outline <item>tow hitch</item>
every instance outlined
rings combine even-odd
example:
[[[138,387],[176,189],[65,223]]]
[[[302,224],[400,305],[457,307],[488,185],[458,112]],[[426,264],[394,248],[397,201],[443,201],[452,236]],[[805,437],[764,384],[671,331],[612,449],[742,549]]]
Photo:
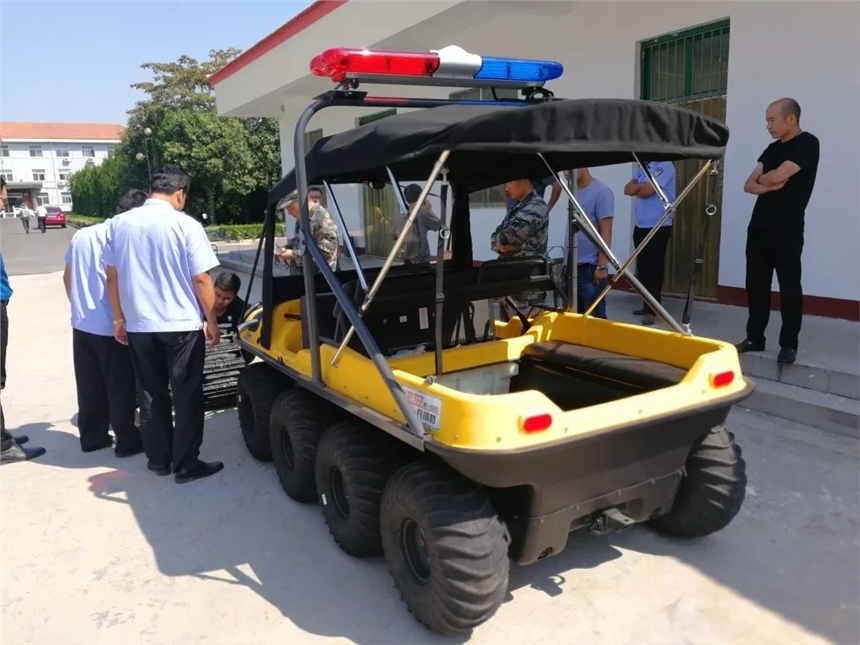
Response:
[[[636,523],[634,520],[624,514],[616,508],[611,508],[603,511],[597,516],[589,527],[589,533],[593,535],[604,535],[610,533],[623,531]]]

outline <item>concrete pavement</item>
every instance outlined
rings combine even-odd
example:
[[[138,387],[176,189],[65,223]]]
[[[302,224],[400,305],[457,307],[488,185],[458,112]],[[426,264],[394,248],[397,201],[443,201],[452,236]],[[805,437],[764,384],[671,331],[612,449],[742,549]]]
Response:
[[[730,418],[748,464],[749,485],[746,504],[732,526],[707,539],[684,542],[661,538],[640,527],[610,537],[573,536],[564,553],[529,567],[513,567],[509,599],[491,621],[464,638],[439,638],[416,624],[399,599],[382,560],[358,561],[340,552],[330,538],[318,507],[295,504],[282,493],[272,466],[253,461],[242,444],[233,409],[208,417],[202,457],[225,461],[226,470],[212,478],[182,486],[147,472],[143,455],[119,461],[108,451],[86,455],[80,452],[73,421],[76,411],[67,308],[59,273],[13,277],[8,379],[2,402],[11,431],[29,433],[32,445],[44,445],[49,453],[37,461],[0,467],[0,608],[1,643],[174,643],[359,643],[363,645],[427,643],[751,643],[854,643],[860,641],[860,501],[858,497],[858,441],[737,409]]]

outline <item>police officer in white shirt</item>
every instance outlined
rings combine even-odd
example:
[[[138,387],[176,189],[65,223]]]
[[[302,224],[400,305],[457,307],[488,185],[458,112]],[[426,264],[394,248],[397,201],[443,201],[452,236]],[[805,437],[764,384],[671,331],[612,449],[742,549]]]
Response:
[[[199,458],[204,426],[203,372],[207,337],[212,345],[219,343],[220,335],[214,310],[215,294],[209,271],[219,264],[201,224],[183,212],[190,184],[189,176],[175,168],[164,168],[152,173],[150,198],[140,207],[114,217],[109,221],[105,256],[108,289],[114,317],[114,335],[119,342],[128,343],[141,395],[140,405],[141,431],[149,469],[160,477],[174,472],[176,483],[184,483],[212,475],[223,469],[222,462],[203,462]],[[171,400],[168,385],[172,388],[175,426],[171,418]]]
[[[80,229],[72,238],[65,256],[64,286],[71,305],[73,355],[78,407],[78,427],[82,452],[91,452],[113,446],[113,438],[108,434],[111,426],[116,437],[115,453],[117,457],[128,457],[143,452],[140,430],[135,426],[136,391],[134,371],[128,346],[120,343],[114,338],[113,316],[107,292],[106,276],[103,256],[108,226],[106,222]],[[116,210],[118,214],[142,205],[148,196],[143,190],[130,190],[120,201]]]
[[[637,277],[644,287],[660,302],[664,279],[666,253],[671,236],[674,214],[671,214],[637,257]],[[635,226],[633,236],[634,245],[638,246],[662,217],[665,211],[662,203],[641,167],[637,167],[634,177],[624,188],[624,194],[635,198],[634,214]],[[676,190],[675,186],[676,172],[672,162],[649,162],[647,166],[650,173],[669,201],[674,203]],[[634,311],[634,315],[641,315],[643,325],[652,325],[655,321],[655,312],[644,302],[642,308]]]

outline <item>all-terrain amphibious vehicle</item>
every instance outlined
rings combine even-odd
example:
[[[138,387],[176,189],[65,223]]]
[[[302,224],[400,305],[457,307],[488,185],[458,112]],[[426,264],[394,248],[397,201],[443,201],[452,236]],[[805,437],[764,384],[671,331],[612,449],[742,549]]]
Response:
[[[319,502],[335,543],[355,557],[383,556],[407,607],[430,629],[444,633],[468,630],[490,619],[506,596],[510,561],[526,565],[563,551],[570,532],[581,528],[599,533],[642,523],[665,535],[702,537],[728,526],[744,500],[746,476],[740,449],[724,425],[731,407],[752,393],[733,345],[692,335],[688,325],[679,324],[627,270],[633,257],[622,265],[584,215],[563,175],[566,169],[640,163],[670,215],[673,209],[646,168],[649,161],[703,160],[694,182],[679,192],[678,201],[722,159],[729,134],[725,124],[683,108],[636,100],[558,100],[544,85],[562,72],[559,63],[483,58],[453,47],[431,52],[330,50],[313,59],[312,72],[335,80],[336,88],[316,98],[298,121],[295,132],[295,168],[272,189],[254,271],[262,256],[262,301],[247,311],[237,343],[260,359],[243,370],[236,390],[240,424],[246,446],[257,459],[272,460],[284,491],[299,503]],[[469,194],[519,178],[543,178],[553,173],[572,201],[571,231],[579,230],[609,257],[614,272],[607,290],[623,276],[669,327],[669,331],[613,322],[575,312],[574,279],[565,291],[555,282],[549,257],[512,257],[474,263]],[[402,181],[425,183],[388,258],[379,267],[362,266],[344,227],[343,238],[353,268],[332,271],[311,234],[307,197],[308,184],[326,186],[330,211],[344,226],[331,188],[338,185],[393,186],[397,195]],[[277,278],[272,271],[277,204],[294,189],[299,195],[304,274]],[[397,254],[433,184],[441,185],[441,229],[435,261],[422,266],[396,263]],[[469,101],[369,96],[358,87],[364,82],[518,89],[521,99]],[[322,139],[305,151],[303,134],[312,115],[329,106],[408,110]],[[546,303],[526,311],[516,305],[520,293],[547,292]],[[517,310],[508,320],[499,319],[499,302]],[[566,265],[576,267],[572,243]]]

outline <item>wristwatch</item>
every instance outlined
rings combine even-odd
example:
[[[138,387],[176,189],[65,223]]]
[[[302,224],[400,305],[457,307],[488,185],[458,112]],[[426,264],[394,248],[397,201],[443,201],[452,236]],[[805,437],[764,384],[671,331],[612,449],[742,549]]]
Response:
[[[601,265],[596,267],[596,271],[603,271],[607,270],[607,267],[605,265]]]

